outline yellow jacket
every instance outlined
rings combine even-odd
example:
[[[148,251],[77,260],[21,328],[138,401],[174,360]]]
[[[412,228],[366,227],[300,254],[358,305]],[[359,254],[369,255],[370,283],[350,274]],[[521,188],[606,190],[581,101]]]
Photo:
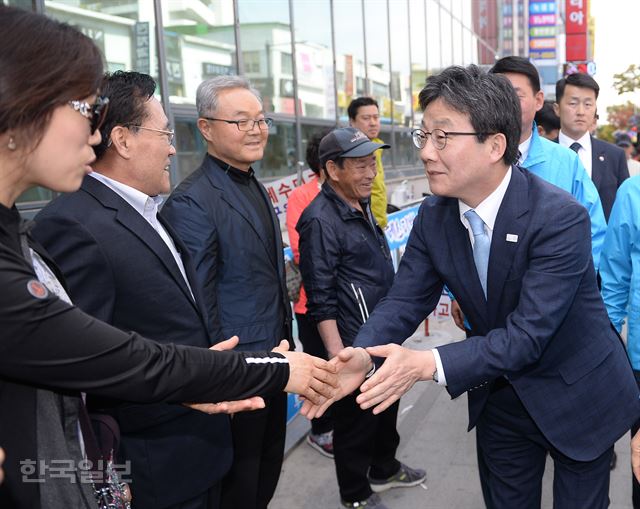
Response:
[[[373,182],[371,201],[371,208],[375,218],[381,228],[386,228],[387,224],[387,196],[386,187],[384,179],[384,170],[382,162],[382,149],[378,149],[375,153],[376,160],[377,174]],[[378,138],[370,140],[376,143],[384,143],[384,141]]]

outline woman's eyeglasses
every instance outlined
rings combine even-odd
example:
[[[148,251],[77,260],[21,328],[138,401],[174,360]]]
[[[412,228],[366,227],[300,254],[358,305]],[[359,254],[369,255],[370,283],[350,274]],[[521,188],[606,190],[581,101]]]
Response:
[[[67,103],[76,111],[89,120],[92,135],[101,127],[104,122],[108,108],[109,99],[106,97],[102,97],[98,96],[94,104],[92,105],[84,101],[72,100]]]

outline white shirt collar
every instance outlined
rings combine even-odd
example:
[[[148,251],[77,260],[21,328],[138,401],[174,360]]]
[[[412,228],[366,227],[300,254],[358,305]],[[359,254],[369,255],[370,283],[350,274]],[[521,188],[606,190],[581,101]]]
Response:
[[[559,144],[566,147],[570,147],[574,142],[580,143],[582,149],[586,150],[590,155],[591,151],[591,140],[590,133],[587,131],[582,137],[576,140],[570,137],[564,133],[560,130],[558,138]]]
[[[151,197],[140,191],[132,187],[110,178],[95,171],[88,174],[92,177],[101,182],[115,192],[120,196],[149,222],[155,227],[156,216],[160,205],[163,200],[160,196]]]
[[[497,215],[510,181],[512,173],[510,166],[503,179],[496,189],[488,196],[474,209],[486,225],[490,233],[493,231]],[[465,227],[470,231],[470,226],[463,214],[472,208],[460,200],[458,200],[460,216],[460,219]]]
[[[518,161],[519,166],[524,164],[524,163],[527,159],[530,146],[532,140],[533,132],[532,132],[530,136],[523,142],[519,145],[519,151],[521,155]]]

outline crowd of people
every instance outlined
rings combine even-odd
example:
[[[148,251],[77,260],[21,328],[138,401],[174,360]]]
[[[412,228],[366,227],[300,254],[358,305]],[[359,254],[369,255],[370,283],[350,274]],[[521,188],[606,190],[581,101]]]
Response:
[[[272,123],[257,92],[243,76],[220,76],[203,81],[197,92],[198,129],[208,148],[201,165],[172,191],[168,169],[175,153],[174,134],[149,75],[131,71],[103,74],[102,54],[90,39],[71,26],[13,7],[0,6],[0,286],[0,507],[18,508],[77,508],[266,509],[275,492],[283,462],[286,428],[286,391],[303,396],[302,414],[312,420],[308,444],[334,461],[341,506],[349,508],[387,509],[378,492],[423,484],[427,472],[395,458],[400,439],[396,423],[400,398],[419,380],[433,380],[454,398],[468,394],[469,429],[476,429],[478,471],[487,508],[539,508],[546,457],[554,461],[554,506],[561,508],[607,508],[614,443],[631,429],[633,473],[640,478],[640,282],[640,177],[630,178],[624,149],[592,137],[599,87],[591,76],[574,73],[557,82],[555,103],[545,103],[536,67],[523,57],[502,57],[488,73],[476,67],[450,67],[428,78],[418,97],[423,121],[411,132],[433,194],[422,202],[397,273],[385,235],[387,201],[378,103],[370,97],[355,98],[348,107],[349,125],[319,132],[307,143],[307,161],[316,176],[290,194],[287,216],[288,237],[304,283],[293,309],[304,352],[291,352],[293,318],[285,278],[283,243],[278,219],[252,166],[262,159]],[[400,346],[435,308],[445,286],[454,298],[454,318],[468,338],[424,351],[413,351]],[[29,222],[21,218],[14,202],[34,185],[62,193]],[[640,509],[640,485],[634,477],[633,504]],[[626,348],[619,332],[628,321]]]

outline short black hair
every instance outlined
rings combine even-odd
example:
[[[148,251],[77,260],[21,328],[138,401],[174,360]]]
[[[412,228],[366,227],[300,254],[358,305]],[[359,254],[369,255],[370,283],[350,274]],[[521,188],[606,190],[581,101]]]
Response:
[[[351,101],[348,107],[347,111],[349,119],[354,120],[358,113],[360,107],[373,105],[379,108],[377,101],[371,97],[359,97]]]
[[[501,74],[508,73],[520,74],[526,76],[528,79],[534,94],[537,94],[541,89],[539,73],[536,67],[526,58],[518,56],[508,56],[500,59],[496,62],[489,72]]]
[[[560,129],[560,118],[555,112],[552,101],[545,100],[543,105],[541,109],[536,112],[535,117],[535,121],[537,125],[542,126],[547,133],[553,130]]]
[[[102,137],[101,143],[93,147],[98,161],[103,157],[109,144],[109,140],[112,129],[117,126],[140,126],[147,116],[144,105],[153,95],[156,88],[156,82],[147,74],[131,71],[117,71],[111,74],[106,73],[100,86],[101,94],[109,98],[109,107],[103,124],[100,129]]]
[[[429,104],[438,99],[444,100],[447,106],[460,113],[469,116],[470,122],[475,132],[482,133],[502,133],[506,139],[506,148],[502,159],[508,165],[514,164],[519,156],[518,148],[521,130],[521,113],[520,102],[512,85],[507,78],[500,74],[489,74],[474,64],[467,67],[451,66],[436,75],[429,76],[425,86],[419,94],[420,107],[424,111]],[[481,144],[487,139],[486,135],[479,134],[475,136]]]
[[[319,174],[322,169],[322,165],[319,156],[319,146],[322,139],[335,129],[333,128],[328,128],[315,132],[310,138],[307,144],[306,153],[306,161],[310,169],[317,175]]]
[[[566,85],[570,85],[581,88],[585,88],[593,90],[597,100],[599,93],[599,86],[593,77],[585,73],[573,73],[557,81],[556,86],[556,102],[559,103],[563,97]]]

